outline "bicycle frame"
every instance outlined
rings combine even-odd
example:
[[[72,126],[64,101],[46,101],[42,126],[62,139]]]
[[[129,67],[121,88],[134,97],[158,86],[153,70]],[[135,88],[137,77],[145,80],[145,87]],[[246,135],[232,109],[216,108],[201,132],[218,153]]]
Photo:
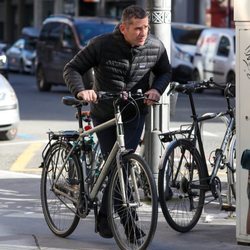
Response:
[[[193,131],[194,133],[194,144],[198,143],[199,152],[203,162],[204,162],[205,166],[205,168],[206,176],[209,177],[209,184],[211,184],[217,173],[224,153],[231,137],[232,131],[234,130],[235,126],[235,118],[233,114],[233,110],[230,109],[229,101],[227,98],[228,104],[228,111],[220,113],[209,113],[199,117],[197,115],[194,102],[192,93],[188,94],[191,107],[193,122],[191,127],[188,133],[189,134],[188,138],[190,138],[192,134]],[[205,121],[213,119],[219,117],[225,117],[227,120],[226,115],[230,115],[230,119],[228,119],[226,131],[223,138],[222,143],[219,149],[219,153],[216,158],[216,159],[211,175],[209,176],[207,163],[206,160],[204,148],[202,140],[200,124]]]
[[[125,187],[122,168],[119,159],[123,152],[127,151],[125,148],[124,134],[123,129],[123,124],[121,114],[119,109],[119,105],[116,105],[116,111],[115,118],[112,119],[106,122],[96,126],[86,131],[82,131],[70,150],[61,169],[56,178],[55,183],[59,180],[61,174],[64,168],[65,164],[68,160],[71,154],[79,143],[83,138],[92,134],[106,129],[112,126],[116,125],[117,140],[116,141],[107,159],[102,167],[102,170],[95,183],[91,191],[89,193],[88,183],[83,180],[84,185],[84,189],[88,196],[91,201],[95,201],[94,200],[101,186],[109,172],[112,165],[113,160],[116,159],[120,184],[121,191],[121,195],[123,202],[123,204],[127,204],[124,185]],[[86,176],[86,170],[84,166],[82,166],[83,176]],[[133,169],[131,175],[133,176]],[[133,177],[132,179],[133,182]]]

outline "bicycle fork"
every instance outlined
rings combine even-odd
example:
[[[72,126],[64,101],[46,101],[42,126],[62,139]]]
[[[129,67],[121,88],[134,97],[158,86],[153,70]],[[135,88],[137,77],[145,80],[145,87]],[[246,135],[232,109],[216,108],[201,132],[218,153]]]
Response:
[[[140,201],[138,188],[136,180],[135,171],[135,167],[130,165],[127,169],[124,163],[124,156],[132,152],[134,150],[126,150],[125,147],[124,132],[122,119],[119,106],[117,106],[116,109],[116,117],[117,131],[116,129],[117,136],[117,140],[119,144],[120,148],[117,153],[116,155],[116,159],[118,175],[121,193],[122,202],[122,206],[125,207],[138,207]],[[134,198],[135,202],[130,202],[128,195],[128,192],[126,192],[130,187],[128,182],[129,172],[131,176],[133,190],[135,194]]]
[[[116,158],[118,174],[120,186],[122,201],[122,206],[125,207],[136,207],[140,206],[140,199],[139,192],[136,179],[135,168],[137,166],[129,166],[129,168],[125,167],[123,157],[127,154],[131,152],[126,150],[122,152],[120,151],[118,152]],[[128,192],[128,188],[132,188],[130,187],[125,187],[128,185],[129,179],[128,181],[128,177],[129,173],[131,176],[132,186],[135,196],[134,198],[133,196],[134,202],[131,202],[126,192],[126,189]]]

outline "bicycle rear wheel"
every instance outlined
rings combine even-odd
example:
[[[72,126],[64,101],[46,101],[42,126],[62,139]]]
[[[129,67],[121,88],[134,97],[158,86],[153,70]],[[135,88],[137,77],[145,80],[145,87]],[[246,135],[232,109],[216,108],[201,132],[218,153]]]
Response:
[[[80,201],[81,179],[81,173],[78,162],[77,157],[73,154],[67,157],[70,150],[71,146],[62,142],[55,142],[48,150],[44,160],[44,164],[42,172],[41,184],[40,188],[41,194],[41,202],[44,215],[47,224],[52,232],[58,236],[65,237],[71,234],[75,229],[78,224],[80,218],[77,214],[77,205]]]
[[[109,221],[115,239],[120,249],[146,249],[153,238],[156,229],[158,214],[158,206],[156,185],[155,184],[152,173],[147,164],[139,155],[133,154],[124,156],[122,164],[124,185],[125,187],[125,195],[127,199],[127,204],[123,203],[121,195],[122,191],[118,175],[117,167],[115,168],[110,182],[109,191]]]
[[[158,188],[159,198],[163,214],[169,225],[175,230],[179,232],[186,232],[191,230],[197,223],[201,215],[204,203],[205,195],[205,188],[206,183],[204,180],[205,175],[203,171],[201,160],[198,152],[189,141],[180,139],[172,142],[171,143],[166,151],[160,166],[158,181]]]

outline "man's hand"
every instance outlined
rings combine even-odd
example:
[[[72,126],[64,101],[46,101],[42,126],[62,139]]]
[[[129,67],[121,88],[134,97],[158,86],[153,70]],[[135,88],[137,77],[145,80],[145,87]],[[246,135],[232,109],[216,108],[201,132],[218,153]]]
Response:
[[[97,95],[95,91],[93,90],[84,90],[79,92],[78,91],[77,98],[79,99],[89,103],[92,102],[96,103],[97,101]]]
[[[161,96],[159,92],[157,92],[159,91],[155,89],[151,89],[145,93],[145,97],[146,95],[147,97],[144,101],[145,104],[150,105],[154,104],[159,101]]]

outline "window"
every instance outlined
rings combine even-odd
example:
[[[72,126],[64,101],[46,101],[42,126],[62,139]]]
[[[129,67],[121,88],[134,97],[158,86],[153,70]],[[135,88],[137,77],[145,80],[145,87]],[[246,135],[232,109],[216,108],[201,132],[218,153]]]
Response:
[[[60,40],[62,32],[63,24],[55,22],[51,23],[49,23],[45,25],[41,31],[40,38],[41,41],[47,41],[53,43],[58,43]]]
[[[98,35],[105,33],[111,32],[114,30],[115,26],[115,24],[94,23],[89,23],[85,22],[87,23],[80,23],[76,25],[76,28],[77,32],[79,35],[81,45],[86,45],[90,39]]]
[[[178,26],[173,26],[171,27],[172,31],[173,38],[176,43],[183,44],[196,45],[198,39],[203,29],[201,27],[200,29],[196,28],[190,28]]]
[[[224,36],[222,36],[219,43],[218,48],[217,55],[220,56],[228,57],[230,49],[230,42],[228,38]]]
[[[64,28],[62,38],[62,46],[65,47],[71,48],[75,47],[74,35],[70,26],[69,25],[65,25]]]

